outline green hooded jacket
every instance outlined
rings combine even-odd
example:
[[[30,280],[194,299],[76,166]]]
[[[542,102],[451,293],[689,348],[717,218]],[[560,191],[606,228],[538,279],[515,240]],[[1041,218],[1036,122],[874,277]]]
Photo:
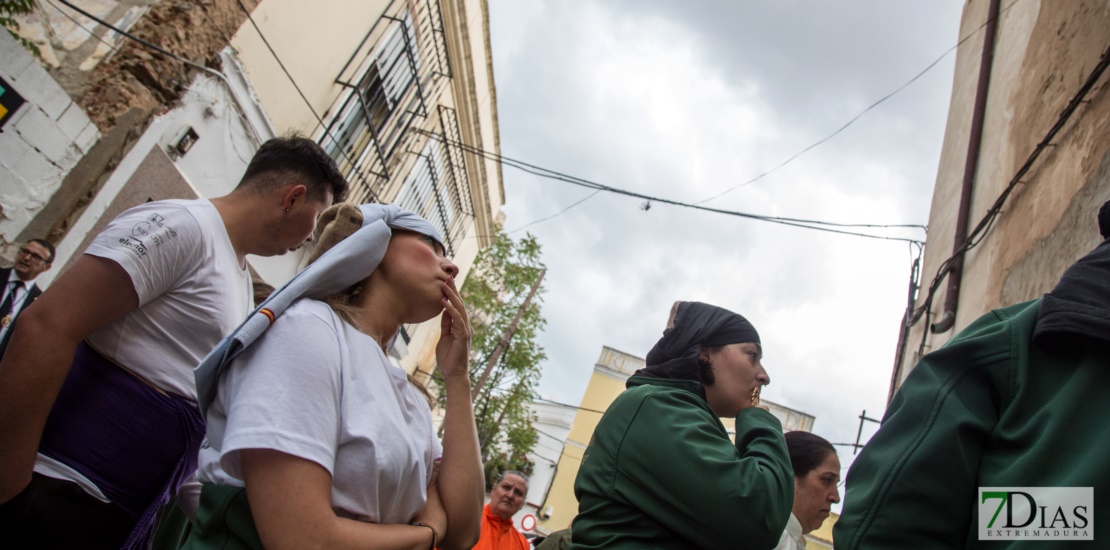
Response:
[[[766,410],[751,407],[740,412],[736,420],[737,441],[734,446],[720,420],[707,403],[702,386],[697,382],[640,376],[630,377],[626,389],[612,404],[598,424],[575,481],[575,494],[579,501],[579,513],[573,522],[571,550],[602,549],[703,549],[774,548],[789,518],[793,502],[793,473],[779,420]]]
[[[1110,528],[1110,424],[1106,418],[1110,381],[1107,346],[1076,340],[1051,355],[1032,341],[1042,299],[992,311],[968,326],[943,347],[925,356],[910,374],[890,404],[881,427],[854,462],[847,476],[843,512],[833,531],[836,549],[907,548],[1107,548],[1106,530]],[[1093,541],[979,540],[979,487],[1094,487],[1093,525],[1101,534]],[[1088,304],[1079,304],[1092,319],[1099,311]]]

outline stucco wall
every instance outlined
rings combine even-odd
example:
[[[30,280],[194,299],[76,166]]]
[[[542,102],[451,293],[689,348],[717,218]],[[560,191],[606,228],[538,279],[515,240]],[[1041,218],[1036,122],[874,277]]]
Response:
[[[252,13],[253,19],[316,112],[327,119],[324,112],[344,90],[335,81],[347,60],[356,50],[367,33],[379,20],[389,2],[385,0],[328,0],[315,9],[310,4],[296,0],[265,0]],[[284,73],[258,33],[248,20],[232,39],[232,44],[238,51],[262,103],[280,134],[292,129],[312,134],[318,126],[317,120]]]
[[[927,337],[924,353],[937,348],[972,321],[992,309],[1039,297],[1052,288],[1064,269],[1100,241],[1094,216],[1102,202],[1110,198],[1110,94],[1106,93],[1110,75],[1104,74],[1078,109],[1014,191],[984,241],[966,256],[955,328]],[[1097,0],[1050,2],[1031,0],[1004,4],[999,21],[978,169],[976,173],[969,228],[974,228],[1055,122],[1110,45],[1110,3]],[[919,307],[923,303],[924,293],[942,263],[952,254],[954,232],[983,39],[981,32],[961,46],[957,57],[951,107],[931,209]],[[900,380],[912,369],[924,329],[942,313],[947,283],[943,283],[936,294],[930,316],[922,318],[910,331]],[[987,19],[987,0],[971,0],[965,8],[960,36],[976,31]]]
[[[91,148],[100,137],[100,133],[84,112],[49,75],[45,69],[6,32],[0,30],[0,74],[13,90],[26,100],[11,116],[0,135],[0,256],[10,265],[16,251],[26,238],[21,234],[33,217],[43,210],[51,197],[61,186],[63,178]],[[40,234],[32,237],[41,238],[48,235]]]

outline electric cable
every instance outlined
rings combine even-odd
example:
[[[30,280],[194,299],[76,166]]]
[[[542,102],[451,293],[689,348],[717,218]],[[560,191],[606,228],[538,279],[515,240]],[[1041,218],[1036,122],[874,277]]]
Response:
[[[642,199],[647,201],[744,218],[827,232],[867,238],[915,243],[923,243],[919,240],[901,237],[878,235],[844,230],[835,228],[918,228],[926,231],[926,226],[911,224],[853,224],[785,217],[769,216],[702,206],[645,194],[609,186],[524,162],[474,147],[465,143],[422,130],[415,130],[436,139],[443,140],[475,155],[545,178],[600,191]]]
[[[119,28],[75,5],[68,0],[56,0],[101,25],[145,47],[188,66],[218,77],[230,86],[225,75],[210,68],[179,56],[163,48]],[[327,136],[332,139],[335,143],[339,143],[331,133],[294,80],[255,23],[249,12],[241,0],[237,0],[239,6],[243,9],[254,28],[306,105],[315,117]],[[367,181],[365,176],[357,167],[341,145],[337,150],[351,166],[353,171],[375,200],[381,202],[380,198],[373,188]]]
[[[97,17],[66,0],[57,0],[62,4],[73,9],[86,17],[118,34],[160,54],[220,79],[232,94],[234,94],[232,85],[228,79],[223,73],[181,57],[115,26]],[[247,120],[245,115],[237,104],[233,102],[237,114],[243,122],[245,127],[252,135],[257,143],[261,144],[262,140],[253,127]],[[83,26],[78,26],[91,35],[99,39],[95,32]],[[73,18],[59,9],[64,14],[72,20]],[[119,48],[113,48],[114,52],[118,52]]]
[[[604,414],[605,411],[567,404],[543,398],[538,398],[537,401],[561,406],[600,414]]]
[[[374,200],[378,202],[383,202],[380,197],[370,184],[355,162],[348,155],[341,143],[335,137],[305,95],[258,26],[250,12],[241,0],[236,0],[242,10],[262,41],[310,111],[316,119],[326,135],[337,145],[337,149],[351,166],[354,173],[359,177],[360,181],[370,193]]]
[[[900,92],[936,66],[939,62],[980,31],[994,19],[989,19],[960,40],[917,74],[900,86],[866,108],[835,131],[791,156],[781,163],[749,180],[729,188],[722,192],[692,204],[701,204],[719,198],[740,188],[756,182],[768,175],[784,167],[809,151],[825,143],[845,130],[874,108],[885,102]],[[1014,0],[997,14],[996,19],[1016,4],[1018,0]]]
[[[975,227],[969,234],[963,245],[942,263],[930,285],[923,303],[907,321],[912,327],[931,307],[935,294],[944,278],[950,273],[959,258],[982,242],[1002,210],[1003,206],[1016,187],[1045,149],[1056,144],[1050,143],[1082,103],[1086,95],[1098,80],[1110,64],[1110,47],[1108,47],[1088,77],[1062,111],[1055,123],[1048,131]],[[917,354],[922,355],[929,332],[927,325],[923,331]]]
[[[93,37],[107,46],[114,52],[118,52],[119,48],[107,41],[105,39],[86,27],[79,21],[67,12],[59,7],[50,0],[45,0],[48,4],[72,22],[78,27],[85,31]],[[43,24],[49,27],[49,24]]]
[[[507,234],[513,234],[533,225],[552,219],[561,215],[573,208],[589,200],[601,192],[601,190],[597,190],[587,196],[562,209],[561,211],[543,218],[535,220],[515,229],[508,231]]]

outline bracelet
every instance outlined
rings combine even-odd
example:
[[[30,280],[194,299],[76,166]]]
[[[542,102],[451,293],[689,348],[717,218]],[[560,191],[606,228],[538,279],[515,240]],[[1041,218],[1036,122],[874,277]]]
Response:
[[[426,527],[430,529],[432,533],[432,542],[429,550],[435,550],[438,545],[438,538],[439,536],[437,530],[431,525],[425,522],[415,522],[411,524],[414,526],[421,526]]]

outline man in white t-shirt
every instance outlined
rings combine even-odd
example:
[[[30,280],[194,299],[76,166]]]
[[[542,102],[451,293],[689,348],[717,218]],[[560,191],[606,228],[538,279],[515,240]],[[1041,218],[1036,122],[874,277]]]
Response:
[[[204,432],[204,421],[197,410],[193,367],[253,310],[251,281],[245,259],[248,254],[271,256],[294,250],[310,239],[319,213],[346,194],[347,184],[331,158],[315,143],[304,137],[270,139],[256,152],[238,186],[230,194],[209,200],[171,200],[146,203],[120,214],[94,241],[87,250],[22,317],[0,366],[0,533],[30,547],[143,547],[149,539],[157,510],[195,470],[197,449]]]

